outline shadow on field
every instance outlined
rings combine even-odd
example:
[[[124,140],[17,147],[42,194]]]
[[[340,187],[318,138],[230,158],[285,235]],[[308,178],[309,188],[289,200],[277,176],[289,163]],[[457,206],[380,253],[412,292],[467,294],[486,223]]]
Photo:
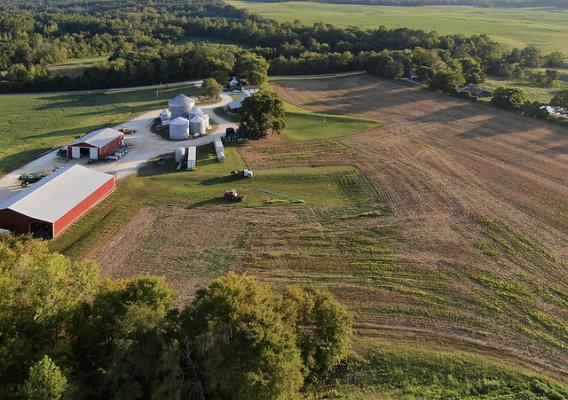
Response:
[[[16,169],[28,163],[32,159],[38,158],[39,156],[52,150],[52,148],[48,147],[43,147],[30,150],[26,150],[15,153],[10,154],[1,158],[0,159],[0,173],[7,173]],[[28,171],[31,172],[37,172],[35,171]]]
[[[237,181],[238,181],[238,179],[230,175],[226,175],[224,176],[220,176],[204,180],[199,185],[208,186],[219,184],[233,183]]]
[[[21,140],[29,139],[46,138],[62,137],[83,135],[98,129],[100,129],[109,126],[104,124],[94,125],[79,127],[78,128],[61,130],[48,132],[26,136],[21,137]]]
[[[214,205],[227,205],[232,203],[228,201],[221,197],[216,197],[218,198],[214,198],[197,202],[190,205],[190,208],[199,208]]]

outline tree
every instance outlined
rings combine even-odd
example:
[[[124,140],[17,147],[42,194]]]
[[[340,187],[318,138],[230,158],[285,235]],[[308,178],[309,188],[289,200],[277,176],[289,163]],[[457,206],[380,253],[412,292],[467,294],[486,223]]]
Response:
[[[350,348],[352,332],[352,314],[347,308],[336,300],[329,290],[312,286],[308,287],[290,287],[286,295],[286,299],[290,307],[294,312],[298,343],[307,372],[306,381],[314,383],[323,381],[345,357]]]
[[[168,317],[175,303],[175,293],[160,277],[136,277],[129,279],[104,282],[91,304],[85,304],[75,317],[73,352],[79,365],[83,384],[93,397],[103,399],[147,399],[176,398],[181,388],[181,375],[178,362],[179,352],[172,332],[174,323]]]
[[[243,136],[253,139],[260,139],[266,137],[269,130],[276,133],[280,133],[285,126],[285,114],[284,103],[279,97],[277,93],[264,89],[246,98],[243,102],[240,110],[241,116],[239,131]]]
[[[556,51],[548,54],[544,57],[544,66],[552,68],[560,67],[564,66],[565,59],[565,55],[560,52]]]
[[[235,72],[240,79],[245,79],[250,83],[254,85],[261,85],[268,80],[268,72],[269,64],[264,58],[253,53],[247,52],[242,52],[237,58],[235,66]]]
[[[537,47],[530,46],[523,49],[520,54],[521,59],[520,63],[524,66],[536,68],[542,66],[542,56],[541,52]]]
[[[29,369],[29,375],[24,384],[22,390],[23,398],[27,400],[58,400],[62,398],[68,387],[67,379],[56,364],[46,355]]]
[[[459,88],[463,86],[465,82],[463,75],[459,72],[448,69],[444,69],[435,72],[431,79],[429,87],[433,90],[438,90],[442,91],[446,93],[453,94],[457,92]]]
[[[96,264],[89,262],[73,262],[63,255],[49,252],[47,242],[24,237],[19,238],[9,235],[1,235],[0,241],[0,374],[2,381],[0,388],[0,398],[12,398],[18,387],[26,378],[29,367],[37,358],[38,354],[51,354],[55,356],[69,352],[68,334],[68,320],[85,299],[94,293],[99,283],[99,273]]]
[[[472,58],[463,58],[459,60],[461,64],[464,76],[466,83],[470,83],[475,84],[483,82],[485,79],[485,75],[482,67],[480,63],[476,60]]]
[[[218,99],[223,90],[223,86],[216,81],[216,80],[212,78],[208,78],[203,81],[201,88],[201,96],[206,97],[204,98]]]
[[[230,274],[212,282],[207,288],[199,290],[194,301],[182,313],[182,326],[200,374],[205,379],[209,399],[254,400],[284,400],[297,398],[303,382],[303,367],[300,352],[297,346],[293,323],[288,313],[283,312],[285,305],[281,298],[266,286],[249,277]]]
[[[550,104],[551,106],[565,108],[563,109],[568,110],[568,90],[563,90],[558,93],[551,99]]]
[[[512,88],[500,87],[495,90],[491,103],[496,106],[501,108],[508,109],[518,109],[525,105],[529,103],[529,99],[525,92],[521,89],[517,88]]]

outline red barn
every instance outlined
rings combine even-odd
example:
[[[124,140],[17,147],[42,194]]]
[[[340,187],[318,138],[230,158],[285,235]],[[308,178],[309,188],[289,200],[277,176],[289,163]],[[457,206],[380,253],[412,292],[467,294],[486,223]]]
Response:
[[[59,169],[33,185],[10,198],[0,204],[0,228],[4,228],[20,234],[30,233],[36,237],[51,239],[57,236],[108,195],[114,191],[116,184],[114,176],[76,165],[71,167]]]
[[[80,158],[84,156],[94,160],[108,156],[120,148],[124,140],[124,133],[111,128],[106,128],[91,132],[84,136],[77,139],[68,146],[67,152],[68,158]]]

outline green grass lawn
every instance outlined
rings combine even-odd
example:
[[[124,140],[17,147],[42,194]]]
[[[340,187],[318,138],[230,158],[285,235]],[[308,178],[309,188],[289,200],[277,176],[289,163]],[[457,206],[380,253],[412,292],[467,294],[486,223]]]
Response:
[[[340,385],[329,398],[347,400],[386,399],[424,400],[439,399],[561,399],[568,395],[568,389],[539,375],[509,364],[470,354],[453,351],[446,351],[417,345],[407,346],[379,340],[363,340],[356,344],[356,348],[362,348],[357,355],[352,356],[340,369],[337,377]]]
[[[465,35],[478,34],[488,34],[495,40],[508,47],[523,47],[527,45],[536,45],[547,51],[559,50],[568,54],[568,10],[540,8],[489,8],[458,6],[433,6],[409,7],[315,3],[307,2],[288,2],[270,3],[229,0],[230,4],[281,22],[299,20],[304,23],[324,22],[344,27],[353,26],[364,28],[377,28],[382,25],[388,28],[404,27],[429,31],[434,30],[444,34],[460,33]]]
[[[286,140],[293,141],[303,141],[308,140],[325,139],[360,132],[381,126],[377,121],[351,117],[315,113],[287,103],[286,106],[286,127],[281,134]]]
[[[235,147],[226,147],[226,160],[222,163],[218,162],[213,147],[209,145],[198,148],[197,170],[193,171],[176,171],[173,159],[163,166],[158,167],[153,162],[140,170],[138,176],[131,176],[122,181],[115,192],[50,244],[51,248],[56,251],[63,251],[72,256],[83,254],[104,235],[118,229],[121,224],[129,219],[143,205],[184,205],[188,207],[202,207],[221,204],[231,207],[272,207],[286,205],[329,206],[342,206],[372,201],[374,194],[364,175],[358,170],[349,166],[336,166],[313,168],[302,167],[265,170],[255,170],[253,179],[235,179],[230,174],[231,170],[247,168]],[[222,198],[224,191],[234,189],[246,197],[243,203],[228,202]]]
[[[555,94],[562,90],[568,90],[568,82],[564,81],[560,81],[557,87],[547,88],[540,87],[530,82],[511,79],[488,77],[486,80],[481,86],[488,89],[493,90],[500,86],[509,87],[517,87],[524,90],[532,101],[537,101],[545,103],[549,102]]]
[[[166,100],[180,93],[197,96],[199,90],[192,86],[180,86],[172,85],[169,89],[161,90],[156,100],[156,89],[111,91],[88,94],[55,94],[51,95],[39,94],[0,96],[0,176],[33,159],[42,153],[63,145],[78,135],[103,127],[123,122],[143,112],[167,106]]]

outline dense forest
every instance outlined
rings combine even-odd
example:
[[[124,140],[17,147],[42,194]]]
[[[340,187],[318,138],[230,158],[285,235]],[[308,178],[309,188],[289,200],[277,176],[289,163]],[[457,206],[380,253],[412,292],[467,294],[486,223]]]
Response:
[[[412,75],[435,90],[454,93],[466,83],[481,83],[486,74],[527,79],[544,86],[553,86],[559,75],[553,68],[564,66],[565,56],[558,52],[543,54],[535,47],[505,50],[486,35],[447,35],[404,28],[388,29],[381,27],[367,30],[356,27],[343,28],[321,23],[306,26],[297,21],[290,23],[279,23],[231,6],[221,1],[186,1],[176,0],[160,3],[147,0],[134,2],[129,0],[76,2],[57,0],[40,3],[22,0],[0,2],[0,71],[4,70],[0,90],[5,92],[89,89],[172,82],[190,79],[213,77],[222,83],[245,61],[259,55],[269,61],[269,74],[299,74],[328,73],[361,70],[386,78],[395,79]],[[48,65],[68,59],[100,55],[108,56],[107,60],[85,69],[82,75],[77,78],[50,76]],[[191,42],[196,36],[232,44],[203,44]],[[545,72],[532,70],[541,67],[550,68]]]

